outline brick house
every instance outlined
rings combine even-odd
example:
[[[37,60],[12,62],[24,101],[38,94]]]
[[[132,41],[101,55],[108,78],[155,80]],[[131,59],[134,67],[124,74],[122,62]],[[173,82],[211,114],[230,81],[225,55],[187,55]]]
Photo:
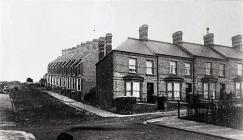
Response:
[[[95,88],[96,82],[96,76],[95,65],[101,57],[110,52],[112,47],[111,44],[112,36],[109,32],[105,37],[100,37],[100,39],[94,39],[85,43],[80,44],[75,47],[63,50],[62,51],[62,56],[60,56],[50,63],[48,65],[48,72],[46,77],[47,79],[47,85],[53,89],[56,92],[62,93],[67,95],[78,100],[83,100],[84,96],[89,93],[91,89]]]
[[[204,44],[191,43],[182,41],[182,32],[180,31],[176,32],[172,35],[173,43],[152,40],[148,39],[148,25],[144,25],[139,28],[139,39],[129,38],[99,61],[96,65],[97,100],[101,107],[108,108],[112,107],[114,99],[121,97],[131,96],[136,97],[138,102],[149,103],[156,104],[156,97],[161,96],[166,96],[170,100],[186,100],[188,94],[200,94],[203,99],[224,99],[226,94],[235,93],[237,97],[241,97],[243,92],[242,76],[242,66],[243,54],[241,50],[242,46],[242,40],[241,36],[236,37],[232,37],[233,47],[230,47],[214,44],[214,34],[208,32],[203,38],[204,40]]]

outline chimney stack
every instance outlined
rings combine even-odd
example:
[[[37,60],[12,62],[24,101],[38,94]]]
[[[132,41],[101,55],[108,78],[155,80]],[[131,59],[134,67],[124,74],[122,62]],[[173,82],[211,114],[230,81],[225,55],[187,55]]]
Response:
[[[183,32],[182,31],[178,31],[172,34],[173,42],[175,44],[180,43],[178,42],[182,42],[182,38]]]
[[[236,49],[242,50],[242,35],[235,35],[237,36],[233,36],[232,39],[232,46],[235,50]]]
[[[149,25],[146,24],[142,25],[139,29],[139,39],[144,41],[148,41],[148,26]]]
[[[209,33],[209,28],[207,28],[207,34],[203,37],[204,41],[204,45],[207,46],[211,47],[212,45],[213,47],[214,41],[214,34],[213,33]]]
[[[104,49],[105,41],[105,37],[100,37],[99,40],[98,45],[99,59],[100,61],[104,56]]]
[[[106,40],[105,53],[104,55],[106,55],[110,52],[112,51],[112,34],[111,33],[107,33],[105,38]]]

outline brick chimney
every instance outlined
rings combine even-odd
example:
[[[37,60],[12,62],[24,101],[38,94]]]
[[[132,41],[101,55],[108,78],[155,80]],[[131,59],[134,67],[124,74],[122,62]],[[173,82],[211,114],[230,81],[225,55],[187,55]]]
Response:
[[[106,55],[110,52],[112,51],[112,34],[111,33],[107,33],[105,38],[106,40],[105,50],[105,54],[103,55]]]
[[[146,24],[142,25],[139,29],[139,39],[144,41],[148,41],[148,26],[149,25]]]
[[[235,35],[237,36],[233,36],[232,39],[232,46],[235,50],[236,49],[242,50],[242,35]]]
[[[213,33],[209,33],[209,28],[207,28],[207,34],[203,37],[204,41],[204,45],[207,46],[212,47],[214,44],[214,34]]]
[[[182,31],[178,31],[172,34],[173,42],[175,44],[180,43],[178,42],[182,42],[182,38],[183,32]]]
[[[99,40],[98,45],[99,59],[100,61],[104,56],[104,52],[105,54],[104,50],[105,44],[105,37],[100,37]]]

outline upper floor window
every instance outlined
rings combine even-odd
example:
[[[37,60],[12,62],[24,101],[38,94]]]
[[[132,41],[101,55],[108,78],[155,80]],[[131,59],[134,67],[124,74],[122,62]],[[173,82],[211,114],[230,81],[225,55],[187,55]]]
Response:
[[[237,75],[242,75],[242,66],[243,64],[237,64]]]
[[[206,75],[211,75],[212,73],[212,64],[213,63],[209,62],[207,63],[206,64]]]
[[[219,67],[219,76],[225,76],[225,65],[224,64],[220,64]]]
[[[191,75],[191,64],[189,63],[185,63],[185,75]]]
[[[137,63],[136,65],[137,61],[137,60],[133,58],[129,58],[129,72],[136,73],[137,72],[136,67]]]
[[[172,74],[176,74],[176,62],[174,61],[170,61],[170,62],[169,66],[170,64],[169,69],[169,73]]]
[[[146,63],[146,74],[152,75],[153,73],[153,61],[149,60],[147,60]]]

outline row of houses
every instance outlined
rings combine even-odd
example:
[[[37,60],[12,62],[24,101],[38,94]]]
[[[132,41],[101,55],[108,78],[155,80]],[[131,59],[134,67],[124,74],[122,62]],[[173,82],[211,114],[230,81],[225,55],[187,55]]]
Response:
[[[179,31],[172,34],[172,43],[153,40],[148,39],[148,26],[144,25],[139,28],[139,38],[129,38],[122,43],[117,48],[112,50],[112,35],[108,34],[104,37],[87,42],[70,49],[64,50],[62,55],[48,65],[47,82],[50,86],[68,90],[79,95],[81,100],[92,88],[96,88],[96,100],[99,105],[104,108],[109,108],[113,106],[114,99],[121,97],[136,97],[138,102],[154,104],[157,97],[165,96],[170,100],[186,100],[189,94],[198,94],[204,99],[225,99],[229,94],[237,98],[243,97],[243,62],[242,35],[232,36],[232,46],[228,46],[218,45],[214,43],[214,34],[209,32],[208,27],[206,35],[203,38],[205,44],[198,44],[183,41],[183,32]]]

